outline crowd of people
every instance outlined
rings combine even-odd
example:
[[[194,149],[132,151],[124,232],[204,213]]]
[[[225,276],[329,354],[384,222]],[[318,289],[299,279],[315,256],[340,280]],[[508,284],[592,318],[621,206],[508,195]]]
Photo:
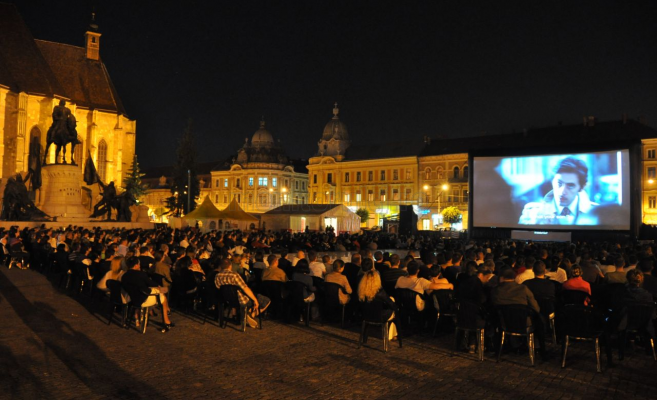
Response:
[[[476,303],[477,318],[485,333],[485,350],[498,351],[499,324],[496,307],[508,305],[528,306],[542,358],[550,358],[544,334],[549,331],[549,315],[543,307],[550,305],[550,314],[570,301],[596,310],[610,335],[622,330],[627,321],[624,311],[633,303],[654,304],[657,297],[656,257],[653,243],[537,243],[507,240],[474,241],[447,239],[427,234],[405,236],[376,232],[353,234],[336,234],[332,231],[299,233],[275,232],[202,232],[193,228],[181,230],[168,228],[145,230],[67,228],[51,229],[44,228],[0,230],[0,241],[4,265],[21,268],[29,267],[61,274],[76,293],[83,289],[108,291],[108,281],[120,281],[125,301],[145,307],[159,302],[162,306],[162,332],[168,332],[174,325],[169,317],[169,301],[181,304],[187,299],[201,303],[203,312],[217,312],[218,289],[227,285],[238,287],[238,300],[248,311],[244,318],[253,327],[259,325],[255,318],[274,304],[295,296],[295,289],[309,308],[309,313],[293,315],[294,320],[322,318],[330,284],[339,287],[337,301],[348,309],[347,318],[359,320],[359,305],[377,303],[382,308],[381,321],[408,321],[409,317],[418,317],[421,329],[437,318],[440,305],[434,294],[449,293],[452,303]],[[649,339],[655,337],[655,311],[643,330]],[[475,351],[475,341],[464,338],[461,342],[464,351]],[[284,288],[272,295],[268,282],[279,282]],[[395,340],[400,328],[390,323],[389,340]],[[409,313],[409,300],[399,293],[416,293]],[[609,362],[611,343],[609,339],[607,345]]]

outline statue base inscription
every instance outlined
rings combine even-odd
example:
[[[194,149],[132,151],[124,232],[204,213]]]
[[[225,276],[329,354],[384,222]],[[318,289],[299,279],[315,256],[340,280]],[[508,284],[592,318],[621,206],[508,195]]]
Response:
[[[75,221],[80,220],[88,221],[90,211],[82,205],[81,178],[82,172],[80,166],[59,164],[57,165],[46,165],[42,167],[42,173],[43,185],[41,189],[41,204],[40,208],[48,215],[60,221],[65,220]]]

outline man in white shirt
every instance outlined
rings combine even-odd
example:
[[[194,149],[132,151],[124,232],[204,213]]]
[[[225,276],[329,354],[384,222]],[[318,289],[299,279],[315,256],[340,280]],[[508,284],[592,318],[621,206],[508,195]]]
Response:
[[[453,289],[453,285],[449,283],[441,283],[433,282],[423,278],[418,278],[419,266],[416,261],[410,261],[406,268],[409,276],[402,276],[398,278],[395,287],[397,289],[410,289],[420,294],[423,294],[428,291],[446,289]],[[415,302],[419,312],[424,309],[424,301],[420,301],[419,296]]]
[[[309,267],[310,269],[310,275],[318,277],[323,279],[326,273],[326,269],[325,265],[321,262],[317,262],[317,253],[313,250],[308,252]]]

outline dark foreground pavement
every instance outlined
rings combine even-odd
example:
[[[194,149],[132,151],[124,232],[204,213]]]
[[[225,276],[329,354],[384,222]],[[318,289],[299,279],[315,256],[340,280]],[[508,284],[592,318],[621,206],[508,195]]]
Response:
[[[263,331],[250,329],[245,334],[230,328],[221,330],[212,320],[203,325],[197,320],[175,311],[171,318],[177,325],[170,333],[162,334],[152,324],[144,336],[133,329],[127,331],[114,324],[108,327],[104,314],[107,303],[90,308],[59,290],[38,273],[0,267],[0,399],[78,399],[113,398],[130,399],[181,398],[279,399],[350,398],[366,399],[467,398],[523,398],[540,399],[615,398],[657,399],[657,365],[642,351],[631,352],[613,368],[607,368],[603,360],[603,373],[595,373],[595,358],[592,343],[579,343],[571,348],[567,369],[560,369],[559,348],[551,345],[552,360],[530,367],[527,355],[506,354],[498,365],[490,352],[483,364],[464,352],[449,357],[454,335],[446,334],[434,339],[427,335],[414,335],[406,339],[400,350],[394,342],[388,354],[383,354],[381,340],[373,336],[365,348],[357,349],[358,334],[355,328],[344,330],[336,326],[294,325],[265,321]]]

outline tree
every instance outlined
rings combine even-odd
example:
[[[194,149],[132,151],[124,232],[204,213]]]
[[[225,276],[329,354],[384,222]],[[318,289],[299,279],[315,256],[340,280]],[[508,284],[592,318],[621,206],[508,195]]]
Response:
[[[196,162],[197,156],[194,144],[192,129],[193,125],[191,118],[178,145],[177,152],[177,157],[173,172],[171,191],[173,196],[167,201],[170,211],[176,216],[180,216],[181,212],[186,214],[194,210],[196,206],[196,201],[200,194],[200,184],[198,179]],[[188,195],[191,195],[190,208],[188,210]],[[188,180],[191,180],[191,188],[188,188]]]
[[[357,214],[361,219],[361,224],[365,223],[368,221],[369,217],[369,212],[367,209],[363,208],[360,208],[356,210],[355,214]]]
[[[443,221],[446,223],[452,224],[457,223],[462,221],[462,213],[458,208],[453,206],[449,206],[449,207],[444,208],[441,213],[443,217]]]
[[[146,175],[140,172],[139,164],[137,158],[137,154],[134,154],[133,160],[131,168],[128,174],[124,179],[123,184],[127,192],[131,193],[139,205],[139,199],[145,194],[148,189],[148,185],[142,182],[142,178]]]

